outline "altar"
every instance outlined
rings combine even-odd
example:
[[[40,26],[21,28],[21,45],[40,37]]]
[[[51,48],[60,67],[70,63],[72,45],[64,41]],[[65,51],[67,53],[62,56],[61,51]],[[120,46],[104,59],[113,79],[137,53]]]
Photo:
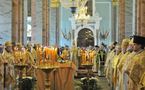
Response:
[[[53,73],[54,77],[53,76],[54,80],[54,87],[55,89],[53,90],[74,90],[74,85],[73,87],[74,83],[73,85],[74,79],[74,74],[76,70],[76,66],[73,62],[69,61],[66,63],[59,63],[58,66],[59,66],[58,70],[57,70]]]
[[[74,90],[73,82],[75,70],[76,70],[76,66],[73,62],[69,61],[68,62],[62,63],[57,63],[57,64],[59,68],[58,68],[52,72],[48,74],[47,75],[49,76],[47,76],[50,81],[49,84],[50,84],[50,88],[52,88],[49,90]],[[46,90],[45,87],[45,79],[46,75],[43,71],[39,69],[36,70],[37,82],[37,90]]]

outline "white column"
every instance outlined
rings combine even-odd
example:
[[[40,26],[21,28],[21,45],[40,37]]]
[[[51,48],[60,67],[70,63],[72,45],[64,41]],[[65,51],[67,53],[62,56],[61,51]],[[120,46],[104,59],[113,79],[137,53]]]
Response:
[[[11,36],[12,38],[11,34],[12,36],[11,32],[12,28],[12,10],[11,12],[12,8],[12,0],[0,0],[1,4],[0,2],[0,29],[1,27],[0,32],[0,38],[1,36],[0,41],[1,45],[2,44],[6,42],[7,41],[11,41]]]

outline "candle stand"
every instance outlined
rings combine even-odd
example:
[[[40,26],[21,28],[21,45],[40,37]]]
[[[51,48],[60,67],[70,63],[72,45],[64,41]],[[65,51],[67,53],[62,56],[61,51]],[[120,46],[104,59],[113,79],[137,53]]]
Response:
[[[53,67],[45,66],[38,66],[38,69],[42,70],[46,75],[45,84],[45,90],[51,90],[51,83],[49,77],[50,73],[56,70],[57,67]]]
[[[27,68],[29,66],[26,64],[15,64],[14,67],[17,71],[18,69],[18,82],[17,80],[19,90],[23,90],[22,85],[23,87],[23,75],[26,76],[26,73],[24,74],[23,70]]]
[[[91,74],[92,72],[92,68],[93,64],[84,64],[82,65],[86,70],[87,68],[87,76],[84,80],[83,78],[83,82],[82,80],[83,84],[82,89],[85,90],[96,90],[96,86],[97,88],[96,84],[97,86],[96,81],[96,80],[92,78]]]

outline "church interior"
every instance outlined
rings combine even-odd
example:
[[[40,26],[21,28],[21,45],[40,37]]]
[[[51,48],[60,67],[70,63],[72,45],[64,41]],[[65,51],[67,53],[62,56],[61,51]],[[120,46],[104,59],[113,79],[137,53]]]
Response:
[[[145,9],[145,0],[0,0],[0,69],[0,90],[145,90]]]

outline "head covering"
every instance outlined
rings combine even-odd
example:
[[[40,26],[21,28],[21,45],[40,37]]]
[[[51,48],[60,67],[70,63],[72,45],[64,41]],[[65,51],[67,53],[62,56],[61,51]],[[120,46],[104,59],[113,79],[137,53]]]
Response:
[[[17,43],[17,47],[22,48],[22,44],[21,43]]]
[[[134,35],[133,38],[133,43],[135,43],[140,44],[144,46],[145,44],[145,37]]]
[[[12,46],[12,43],[10,41],[6,41],[8,42],[5,42],[5,46],[8,47],[8,46]]]
[[[122,47],[127,47],[129,44],[130,40],[128,39],[123,39],[121,46]]]

